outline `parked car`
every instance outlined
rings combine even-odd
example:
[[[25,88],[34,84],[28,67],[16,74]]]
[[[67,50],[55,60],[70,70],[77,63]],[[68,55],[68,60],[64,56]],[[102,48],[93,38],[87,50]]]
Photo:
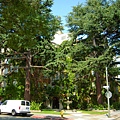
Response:
[[[0,106],[0,114],[3,113],[10,113],[14,116],[17,114],[27,115],[27,113],[30,113],[30,102],[26,100],[7,100],[3,102]]]

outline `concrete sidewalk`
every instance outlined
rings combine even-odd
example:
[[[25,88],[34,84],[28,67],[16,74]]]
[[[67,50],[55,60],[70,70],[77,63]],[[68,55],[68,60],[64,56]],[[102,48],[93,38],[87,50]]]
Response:
[[[75,120],[120,120],[120,110],[116,111],[111,110],[110,112],[110,116],[108,119],[108,116],[106,114],[102,115],[97,115],[85,114],[78,112],[74,113],[76,112],[72,112],[70,113],[69,111],[70,115],[71,116],[67,116]]]

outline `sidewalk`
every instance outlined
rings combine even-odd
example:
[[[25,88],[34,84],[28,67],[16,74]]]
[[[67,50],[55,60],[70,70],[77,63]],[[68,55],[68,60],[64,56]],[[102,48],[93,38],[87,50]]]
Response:
[[[116,111],[111,110],[110,113],[110,118],[108,118],[108,116],[106,114],[102,115],[97,115],[85,114],[78,112],[74,113],[76,112],[71,112],[70,116],[67,116],[74,119],[75,120],[120,120],[120,110]]]
[[[120,111],[119,110],[117,111],[111,111],[110,113],[110,117],[109,119],[107,115],[96,115],[84,114],[80,112],[65,111],[65,113],[68,113],[68,115],[64,115],[62,119],[60,115],[46,114],[32,113],[34,114],[30,117],[33,118],[45,119],[50,120],[120,120]]]

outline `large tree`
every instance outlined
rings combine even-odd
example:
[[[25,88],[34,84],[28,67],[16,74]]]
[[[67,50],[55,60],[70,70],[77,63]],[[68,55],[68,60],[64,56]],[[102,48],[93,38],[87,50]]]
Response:
[[[7,55],[7,58],[12,61],[13,65],[21,67],[20,64],[26,71],[25,90],[24,97],[25,99],[30,100],[30,69],[35,66],[35,67],[42,68],[46,65],[48,61],[54,57],[54,53],[52,52],[54,49],[51,43],[51,40],[53,40],[53,37],[56,31],[60,29],[60,18],[55,16],[51,14],[51,9],[50,9],[54,1],[50,0],[0,0],[0,44],[2,49],[3,47],[5,51],[4,54]],[[16,60],[15,58],[20,59],[16,61],[18,62],[13,61]]]
[[[119,24],[120,16],[120,9],[119,11],[120,0],[113,1],[101,0],[87,0],[86,4],[84,5],[80,4],[76,6],[73,7],[73,11],[68,14],[67,18],[67,22],[70,29],[69,30],[73,35],[73,44],[74,44],[78,45],[77,52],[73,50],[73,59],[77,62],[77,66],[76,66],[78,71],[81,71],[82,76],[84,72],[84,81],[86,78],[85,76],[88,76],[88,74],[91,74],[91,71],[94,71],[96,87],[97,100],[98,104],[102,104],[102,95],[101,91],[102,91],[101,87],[105,84],[105,75],[104,77],[105,70],[105,66],[108,66],[111,61],[112,61],[114,56],[116,56],[116,52],[119,52],[118,46],[120,45],[119,38],[119,32],[120,22]],[[83,48],[78,48],[81,46],[78,46],[81,42],[83,44]],[[110,44],[112,40],[112,45],[110,45]],[[116,74],[112,75],[115,76]],[[84,49],[87,48],[86,50]]]

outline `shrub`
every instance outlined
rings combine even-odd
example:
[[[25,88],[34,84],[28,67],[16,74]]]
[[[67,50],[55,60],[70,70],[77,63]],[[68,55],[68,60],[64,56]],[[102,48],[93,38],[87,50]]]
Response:
[[[41,101],[41,103],[37,103],[33,101],[31,103],[31,107],[30,105],[31,110],[40,110],[42,103]]]
[[[88,107],[89,110],[94,110],[92,109],[97,110],[104,110],[106,108],[102,105],[99,105],[89,104]]]
[[[114,102],[111,107],[112,108],[118,110],[120,109],[120,103],[118,102]]]

